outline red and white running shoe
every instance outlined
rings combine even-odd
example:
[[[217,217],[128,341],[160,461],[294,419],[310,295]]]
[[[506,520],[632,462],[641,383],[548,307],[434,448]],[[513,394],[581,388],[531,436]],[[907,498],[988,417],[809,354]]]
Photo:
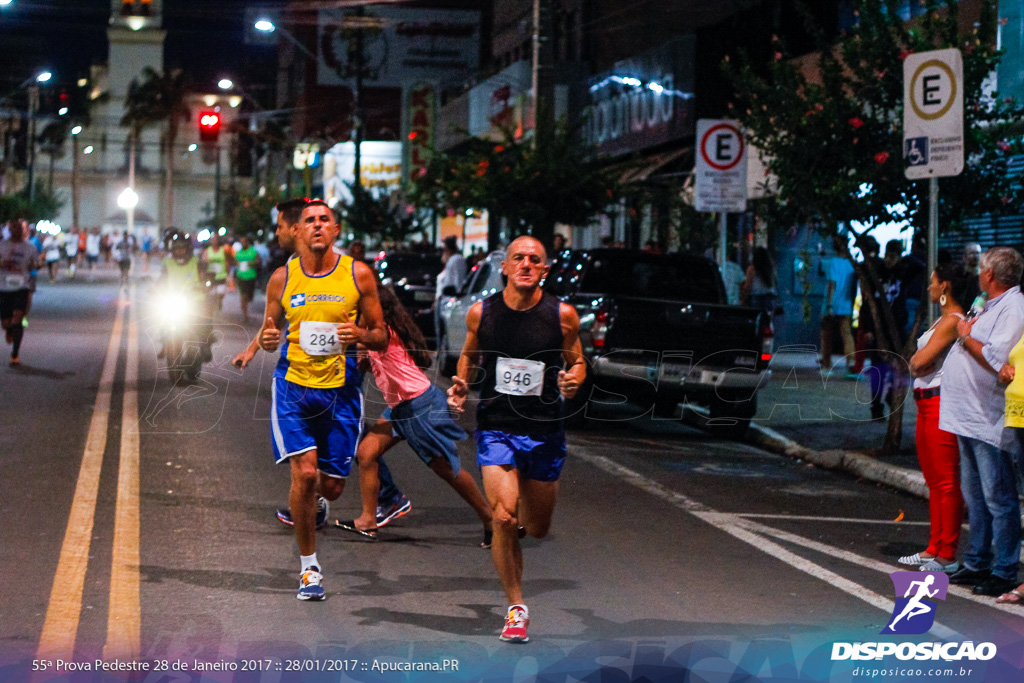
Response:
[[[509,607],[504,626],[500,636],[501,641],[513,643],[525,643],[529,641],[527,630],[529,623],[528,611],[525,605],[514,605]]]

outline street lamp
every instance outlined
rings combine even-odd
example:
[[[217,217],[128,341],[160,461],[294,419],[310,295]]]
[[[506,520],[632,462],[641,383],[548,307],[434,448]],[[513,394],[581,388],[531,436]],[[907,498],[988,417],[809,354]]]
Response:
[[[318,57],[312,52],[300,41],[292,34],[283,27],[277,27],[274,22],[266,18],[261,18],[255,22],[254,27],[258,30],[265,33],[272,33],[278,30],[304,53],[316,62]]]
[[[138,205],[139,197],[130,185],[120,194],[117,200],[119,206],[126,211],[126,228],[129,235],[134,235],[134,208]]]
[[[32,78],[26,80],[25,84],[30,84],[28,91],[29,98],[28,119],[28,166],[27,170],[29,195],[30,203],[34,198],[34,185],[35,131],[35,114],[38,109],[39,101],[39,84],[45,83],[51,80],[52,72],[44,71],[36,75],[34,79],[35,83],[31,84]]]
[[[232,80],[228,78],[222,78],[218,83],[218,87],[223,90],[229,90],[233,88],[234,84]]]

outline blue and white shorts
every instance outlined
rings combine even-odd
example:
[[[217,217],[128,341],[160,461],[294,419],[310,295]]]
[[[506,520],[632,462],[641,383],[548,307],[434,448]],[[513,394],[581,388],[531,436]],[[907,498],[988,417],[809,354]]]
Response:
[[[327,389],[309,388],[275,377],[272,381],[271,431],[275,462],[280,463],[293,456],[316,449],[320,473],[336,478],[344,478],[348,476],[358,443],[363,413],[363,397],[358,385]]]
[[[455,442],[467,438],[466,432],[455,423],[454,416],[447,403],[447,397],[437,386],[432,386],[419,396],[402,402],[382,412],[382,417],[391,422],[394,436],[407,441],[409,445],[428,466],[434,459],[442,457],[448,460],[454,475],[459,475],[461,465]]]
[[[566,458],[566,444],[564,431],[534,436],[513,434],[497,430],[476,430],[475,435],[478,465],[482,467],[488,465],[513,465],[528,479],[545,482],[558,481]]]

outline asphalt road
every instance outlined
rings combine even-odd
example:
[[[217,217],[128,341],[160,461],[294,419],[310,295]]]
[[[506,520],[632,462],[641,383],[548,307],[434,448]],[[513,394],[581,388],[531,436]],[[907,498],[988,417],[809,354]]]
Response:
[[[569,435],[569,461],[563,474],[553,532],[546,540],[524,540],[524,594],[531,611],[530,644],[516,647],[498,642],[504,607],[502,592],[474,514],[402,444],[387,456],[399,484],[413,502],[413,512],[384,529],[375,544],[333,528],[317,535],[328,600],[314,604],[296,601],[298,558],[292,532],[277,521],[273,511],[287,502],[288,470],[273,463],[269,440],[269,377],[275,359],[263,354],[243,373],[228,364],[257,328],[242,324],[235,295],[229,296],[217,327],[223,339],[197,385],[173,388],[159,369],[145,282],[121,295],[108,273],[97,282],[40,283],[17,370],[0,366],[0,482],[5,520],[0,526],[0,680],[28,680],[36,663],[35,680],[67,679],[67,662],[95,665],[95,660],[180,668],[169,680],[479,680],[680,680],[687,669],[692,680],[850,679],[854,662],[831,662],[832,642],[878,641],[893,609],[895,557],[919,550],[927,539],[926,502],[737,443],[722,441],[676,421],[618,420],[610,413]],[[952,587],[929,634],[901,637],[914,642],[938,639],[996,643],[1000,654],[990,662],[947,665],[975,669],[957,680],[976,680],[1019,667],[1024,608],[1002,607]],[[383,666],[458,661],[458,672],[381,672]],[[331,510],[331,519],[354,517],[358,499],[355,479]],[[478,475],[470,440],[460,447],[463,465]],[[368,414],[375,416],[382,406],[368,378]],[[238,671],[199,673],[211,665],[238,666]]]

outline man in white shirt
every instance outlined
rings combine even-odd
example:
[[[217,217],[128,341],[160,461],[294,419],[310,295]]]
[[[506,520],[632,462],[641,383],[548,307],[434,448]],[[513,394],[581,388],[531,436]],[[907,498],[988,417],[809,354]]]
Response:
[[[443,239],[442,261],[445,267],[437,277],[434,311],[436,339],[439,344],[441,337],[440,302],[444,295],[444,289],[449,286],[453,286],[457,291],[461,289],[467,279],[468,271],[468,263],[457,246],[457,238],[451,235]]]

